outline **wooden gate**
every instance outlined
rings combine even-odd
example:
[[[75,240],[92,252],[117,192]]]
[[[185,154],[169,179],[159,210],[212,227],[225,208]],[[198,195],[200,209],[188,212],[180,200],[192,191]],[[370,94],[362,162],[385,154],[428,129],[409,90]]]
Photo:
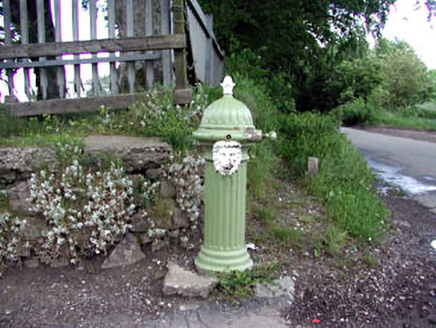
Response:
[[[3,0],[4,45],[0,47],[0,68],[7,80],[9,96],[6,105],[14,114],[21,116],[98,110],[103,105],[110,108],[123,108],[142,96],[141,91],[148,90],[156,83],[161,83],[168,87],[175,86],[178,90],[187,88],[187,72],[186,51],[197,53],[194,57],[195,72],[199,72],[199,80],[214,85],[217,79],[212,80],[210,72],[213,68],[210,64],[213,60],[207,60],[209,72],[207,79],[198,65],[198,51],[188,47],[186,26],[191,26],[193,21],[203,26],[205,17],[196,1],[172,0],[108,0],[104,1],[90,0],[85,1],[79,0]],[[206,57],[218,58],[218,76],[224,73],[224,55],[217,44],[210,25],[201,33],[190,34],[190,43],[201,48]],[[27,101],[17,102],[14,95],[19,87],[23,88]],[[90,75],[90,89],[85,91],[83,77],[85,67]],[[72,81],[67,81],[66,67],[74,71]],[[207,44],[197,44],[192,38],[206,38]],[[100,63],[106,63],[107,76],[102,76]],[[21,81],[17,81],[16,70],[23,70]],[[71,32],[72,40],[65,41],[65,32]],[[103,79],[109,83],[105,89],[102,84]],[[65,12],[71,12],[71,17],[66,19]],[[89,35],[83,39],[84,32],[88,31]],[[189,25],[185,23],[186,16],[190,20]]]

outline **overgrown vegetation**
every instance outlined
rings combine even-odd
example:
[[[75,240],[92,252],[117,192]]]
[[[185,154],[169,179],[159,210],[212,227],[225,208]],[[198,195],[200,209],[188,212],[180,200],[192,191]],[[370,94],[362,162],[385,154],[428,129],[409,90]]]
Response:
[[[278,267],[276,264],[263,265],[265,266],[256,267],[251,270],[247,270],[243,272],[235,271],[219,274],[216,290],[223,296],[233,300],[236,298],[244,298],[253,296],[256,284],[261,283],[270,283],[276,276],[279,272]]]
[[[376,240],[384,231],[388,223],[388,213],[381,201],[373,188],[374,178],[364,159],[343,135],[337,130],[338,124],[332,117],[309,113],[284,116],[281,126],[281,134],[280,153],[288,160],[294,173],[298,176],[305,176],[308,156],[319,157],[321,161],[319,174],[312,178],[306,176],[305,180],[310,191],[323,200],[329,220],[336,228],[339,234],[343,233],[361,240]]]
[[[177,153],[184,155],[195,148],[192,137],[192,131],[198,125],[201,113],[210,102],[209,95],[213,95],[213,90],[199,84],[194,90],[193,101],[182,109],[173,102],[172,90],[157,86],[152,92],[144,94],[144,99],[126,109],[110,110],[102,107],[99,113],[84,113],[61,115],[45,115],[33,118],[17,118],[4,111],[0,111],[0,125],[5,128],[0,131],[1,136],[8,137],[0,139],[0,145],[15,145],[19,146],[41,144],[49,144],[57,142],[64,142],[70,138],[88,134],[125,134],[137,136],[159,136],[165,141],[171,144]]]

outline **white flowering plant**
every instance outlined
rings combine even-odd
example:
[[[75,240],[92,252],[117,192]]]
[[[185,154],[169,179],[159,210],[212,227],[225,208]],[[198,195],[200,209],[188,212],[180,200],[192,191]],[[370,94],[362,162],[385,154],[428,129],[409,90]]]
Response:
[[[176,199],[178,204],[181,209],[187,211],[189,218],[191,222],[196,222],[200,215],[200,211],[204,184],[204,180],[202,174],[202,170],[205,164],[205,160],[200,157],[191,155],[184,158],[183,159],[181,164],[175,163],[170,166],[168,170],[167,177],[169,180],[173,181],[176,187]]]
[[[13,217],[9,212],[0,213],[0,269],[4,266],[6,262],[12,262],[19,261],[23,244],[23,240],[25,229],[27,222],[26,220],[23,220],[17,217]]]
[[[129,222],[135,210],[132,194],[132,182],[125,177],[123,169],[113,164],[107,172],[86,172],[76,159],[72,164],[63,169],[60,175],[51,174],[44,170],[32,175],[30,180],[32,209],[36,212],[42,213],[45,218],[47,227],[43,232],[44,241],[40,250],[48,261],[61,257],[66,257],[74,264],[81,255],[93,255],[107,252],[109,246],[113,245],[117,235],[125,233],[130,227]]]

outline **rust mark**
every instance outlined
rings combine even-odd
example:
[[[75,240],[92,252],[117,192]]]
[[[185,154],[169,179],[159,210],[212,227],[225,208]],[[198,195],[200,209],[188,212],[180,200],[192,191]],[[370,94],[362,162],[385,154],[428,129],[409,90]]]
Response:
[[[245,131],[245,136],[248,140],[253,141],[261,140],[262,138],[262,136],[261,135],[256,133],[256,130],[252,127],[247,127]]]

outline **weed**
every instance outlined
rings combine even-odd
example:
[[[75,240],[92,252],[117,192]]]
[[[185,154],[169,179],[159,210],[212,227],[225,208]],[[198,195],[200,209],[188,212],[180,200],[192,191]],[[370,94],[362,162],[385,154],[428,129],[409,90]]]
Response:
[[[277,225],[272,225],[268,226],[267,230],[269,235],[271,236],[272,240],[281,244],[284,246],[293,246],[299,248],[301,247],[301,235],[302,235],[300,230],[292,230],[287,227],[285,227],[275,224]]]
[[[0,213],[3,212],[7,211],[9,209],[8,192],[5,186],[1,185],[0,186]]]
[[[370,124],[373,122],[376,122],[379,109],[368,102],[361,98],[357,98],[345,104],[341,105],[334,109],[331,113],[334,116],[339,120],[345,125],[353,125],[365,123]]]
[[[253,296],[255,287],[257,283],[262,283],[271,282],[278,273],[278,265],[270,264],[260,267],[256,267],[251,270],[225,272],[217,275],[218,279],[216,289],[220,294],[226,298],[245,298]]]
[[[274,221],[277,217],[278,213],[276,208],[272,206],[269,205],[269,204],[265,207],[256,203],[256,205],[253,205],[253,212],[257,220],[258,220],[263,223],[270,223]]]
[[[0,137],[8,137],[14,135],[19,135],[21,132],[23,128],[23,123],[26,121],[17,117],[10,112],[2,108],[0,108]]]
[[[316,218],[314,218],[311,216],[300,216],[299,219],[300,223],[307,225],[312,225],[316,222]]]
[[[337,227],[333,225],[329,225],[325,232],[325,237],[326,251],[330,256],[334,257],[339,255],[342,251],[346,243],[346,232],[340,231]]]
[[[362,259],[363,261],[368,267],[373,268],[377,268],[379,264],[379,259],[370,255],[365,255]]]
[[[402,189],[398,188],[388,188],[386,192],[390,197],[397,198],[402,198],[407,196],[407,195]]]

